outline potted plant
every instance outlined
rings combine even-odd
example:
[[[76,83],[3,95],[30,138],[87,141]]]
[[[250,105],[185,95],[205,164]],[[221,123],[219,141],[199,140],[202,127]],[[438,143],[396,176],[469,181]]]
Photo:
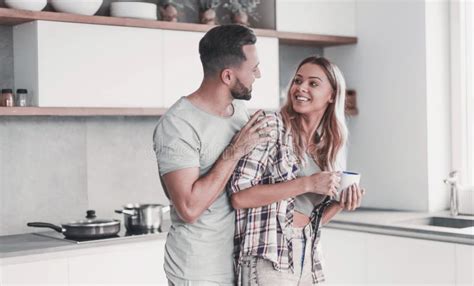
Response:
[[[220,1],[218,0],[200,0],[199,3],[199,20],[201,24],[213,25],[217,25],[218,24],[216,18],[216,8],[220,5]]]
[[[161,18],[159,18],[163,21],[176,22],[178,22],[178,18],[180,10],[182,11],[185,7],[189,8],[194,11],[194,8],[192,4],[188,3],[188,1],[186,0],[178,2],[176,1],[178,0],[159,0],[158,3]]]
[[[249,17],[258,22],[259,16],[256,10],[259,3],[260,5],[260,0],[229,0],[227,4],[226,2],[223,7],[227,8],[232,13],[231,20],[232,23],[250,26],[249,21]]]

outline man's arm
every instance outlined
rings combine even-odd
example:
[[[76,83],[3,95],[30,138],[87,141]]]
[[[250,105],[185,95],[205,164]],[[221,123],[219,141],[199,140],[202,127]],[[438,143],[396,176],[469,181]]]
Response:
[[[336,172],[320,172],[312,175],[298,178],[289,181],[272,184],[260,184],[232,194],[231,199],[232,204],[235,209],[255,208],[271,204],[275,202],[298,196],[305,193],[310,192],[322,195],[334,195],[339,184],[339,178]]]
[[[180,217],[187,223],[194,223],[199,217],[216,199],[221,194],[234,170],[238,161],[241,157],[249,152],[257,145],[271,140],[271,136],[259,136],[259,132],[269,134],[269,127],[260,129],[268,120],[265,118],[254,124],[261,112],[256,112],[249,121],[235,136],[208,173],[199,178],[199,168],[195,167],[178,170],[165,174],[162,179],[172,202]]]
[[[188,223],[194,223],[199,217],[217,198],[222,192],[236,165],[237,160],[229,159],[224,159],[222,154],[210,171],[201,177],[199,177],[199,168],[195,167],[175,171],[167,174],[162,177],[168,193],[173,204],[181,218]]]

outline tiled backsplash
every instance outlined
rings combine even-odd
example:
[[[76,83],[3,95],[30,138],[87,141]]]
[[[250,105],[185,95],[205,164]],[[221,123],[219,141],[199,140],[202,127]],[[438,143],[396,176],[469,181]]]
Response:
[[[157,167],[152,146],[152,133],[158,118],[152,117],[126,118],[122,117],[104,118],[95,117],[87,118],[59,117],[31,117],[23,118],[5,117],[0,119],[0,178],[1,214],[0,235],[35,231],[25,226],[28,221],[43,221],[57,223],[82,218],[87,209],[95,209],[99,217],[109,218],[122,216],[114,214],[114,209],[119,209],[124,204],[129,202],[168,203],[159,181]]]

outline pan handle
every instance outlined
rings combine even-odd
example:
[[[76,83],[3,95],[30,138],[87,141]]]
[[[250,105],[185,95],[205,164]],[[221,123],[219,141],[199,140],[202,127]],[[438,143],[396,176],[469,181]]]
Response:
[[[135,210],[115,210],[115,213],[123,214],[121,213],[126,214],[131,216],[135,216],[136,214]]]
[[[27,223],[27,226],[32,227],[36,227],[49,228],[53,229],[58,232],[61,233],[65,232],[64,231],[62,227],[50,223],[38,222],[31,222]]]

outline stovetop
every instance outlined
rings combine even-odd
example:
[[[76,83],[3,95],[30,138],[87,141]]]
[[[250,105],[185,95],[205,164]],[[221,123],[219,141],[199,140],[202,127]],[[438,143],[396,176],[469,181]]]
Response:
[[[75,239],[67,238],[61,233],[54,231],[50,231],[34,233],[34,235],[37,235],[49,238],[57,239],[59,240],[77,244],[85,244],[101,242],[108,241],[121,240],[130,239],[142,236],[149,235],[153,235],[162,234],[163,232],[157,230],[153,231],[149,231],[137,233],[133,233],[127,232],[125,228],[122,226],[120,231],[117,235],[109,237],[93,239]]]

